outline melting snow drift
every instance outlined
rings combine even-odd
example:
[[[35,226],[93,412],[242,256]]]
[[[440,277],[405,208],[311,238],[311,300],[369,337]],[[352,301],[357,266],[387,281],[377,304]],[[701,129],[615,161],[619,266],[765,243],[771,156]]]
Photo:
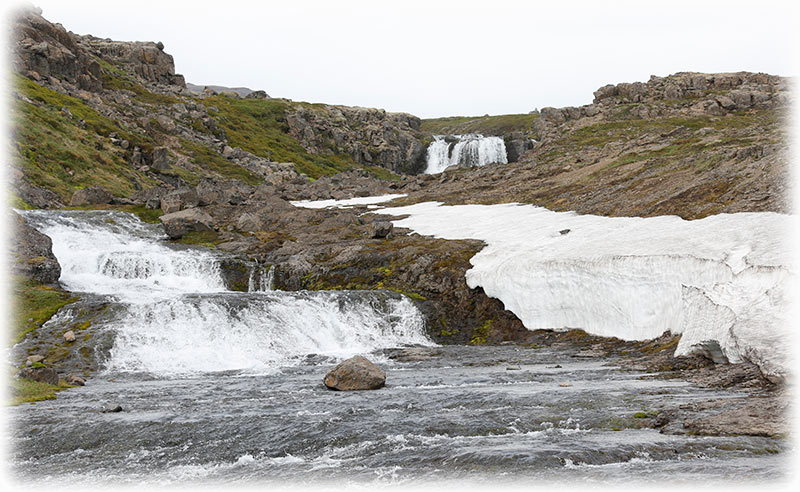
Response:
[[[790,348],[784,326],[789,316],[791,289],[795,271],[788,234],[796,224],[796,217],[771,213],[744,213],[716,215],[690,222],[675,216],[614,218],[552,211],[543,208],[516,204],[443,206],[433,202],[385,209],[374,213],[410,216],[393,223],[421,234],[448,239],[479,239],[488,245],[471,259],[473,266],[465,275],[470,288],[482,287],[488,295],[499,299],[530,329],[557,329],[580,328],[592,334],[631,340],[656,338],[666,331],[683,334],[675,355],[702,352],[718,361],[740,362],[747,359],[757,364],[768,378],[785,378]]]
[[[290,203],[296,207],[304,208],[317,209],[332,207],[339,208],[348,208],[359,205],[371,205],[388,202],[397,198],[405,197],[407,194],[386,194],[386,195],[366,197],[361,197],[339,200],[332,199],[311,201],[312,200],[291,201]]]

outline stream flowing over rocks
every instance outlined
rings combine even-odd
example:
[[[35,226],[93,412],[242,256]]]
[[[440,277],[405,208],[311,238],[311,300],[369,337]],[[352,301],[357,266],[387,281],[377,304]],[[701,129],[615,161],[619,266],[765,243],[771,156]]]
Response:
[[[98,340],[92,352],[100,371],[83,386],[59,394],[59,399],[14,407],[11,466],[17,477],[40,486],[117,484],[182,485],[270,484],[297,481],[315,486],[336,483],[404,484],[457,483],[512,484],[530,481],[681,483],[761,483],[784,478],[788,443],[773,436],[774,428],[752,421],[744,435],[725,437],[730,421],[746,419],[747,411],[786,411],[773,400],[748,399],[736,391],[698,386],[632,367],[623,370],[615,356],[601,357],[602,350],[564,343],[490,346],[435,346],[425,334],[423,316],[406,296],[387,291],[285,292],[270,290],[269,266],[252,264],[250,292],[230,292],[221,274],[223,253],[168,245],[160,228],[122,212],[22,211],[29,224],[52,238],[53,252],[62,265],[61,284],[87,299],[102,298],[106,306],[90,330],[78,329],[76,339]],[[41,328],[42,333],[66,333],[89,304],[76,304],[62,311]],[[355,374],[361,388],[381,388],[374,391],[329,391],[321,381],[326,373],[325,384],[335,387]],[[568,234],[555,230],[557,237],[580,233],[581,226],[570,222]],[[18,358],[34,347],[24,342],[15,347]]]

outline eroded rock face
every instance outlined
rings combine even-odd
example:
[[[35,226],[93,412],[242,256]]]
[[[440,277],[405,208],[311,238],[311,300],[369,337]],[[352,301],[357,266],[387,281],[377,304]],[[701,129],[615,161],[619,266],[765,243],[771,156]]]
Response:
[[[351,155],[356,162],[360,164],[379,166],[400,174],[416,174],[424,170],[426,149],[421,141],[424,136],[419,130],[421,123],[420,119],[412,115],[404,113],[388,113],[382,109],[336,106],[324,106],[320,108],[299,108],[286,116],[290,135],[298,139],[306,150],[315,154],[323,153],[332,147],[338,148]]]
[[[14,272],[37,282],[47,284],[57,284],[62,269],[52,251],[52,242],[50,238],[26,224],[20,216],[14,213],[14,236],[11,244],[13,267]]]
[[[378,389],[384,386],[386,378],[384,371],[363,356],[355,356],[344,361],[338,365],[326,375],[323,382],[329,389],[341,391]]]

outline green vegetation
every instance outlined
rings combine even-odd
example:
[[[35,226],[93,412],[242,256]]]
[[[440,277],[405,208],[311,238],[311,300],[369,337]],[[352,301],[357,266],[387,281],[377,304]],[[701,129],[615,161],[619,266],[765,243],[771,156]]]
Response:
[[[488,135],[500,135],[516,131],[527,132],[533,132],[533,124],[539,114],[509,114],[502,115],[475,117],[463,117],[459,116],[428,119],[422,119],[421,130],[433,134],[451,134],[480,133]]]
[[[45,383],[24,379],[16,379],[10,376],[11,381],[9,394],[10,398],[9,405],[18,405],[22,403],[48,400],[56,398],[57,392],[75,387],[60,381],[58,386]]]
[[[483,345],[487,343],[487,338],[491,330],[492,320],[487,320],[483,325],[477,328],[473,331],[472,336],[469,343],[471,345]]]
[[[94,58],[101,66],[102,81],[104,89],[121,90],[126,90],[134,93],[134,98],[140,102],[148,104],[174,104],[180,102],[176,97],[168,95],[154,93],[149,91],[134,80],[123,70],[99,58]]]
[[[248,184],[255,185],[262,183],[263,179],[245,168],[231,162],[218,153],[203,145],[195,143],[185,139],[180,139],[181,146],[188,151],[193,163],[203,169],[212,173],[230,178],[237,179]],[[188,175],[181,175],[188,183],[195,184],[199,181],[199,177],[194,173],[188,173]]]
[[[13,278],[13,297],[15,301],[10,342],[11,345],[18,343],[30,332],[40,326],[52,317],[62,307],[79,299],[67,292],[48,286],[36,283],[16,274]]]
[[[317,178],[324,175],[331,175],[355,167],[356,163],[350,155],[333,153],[326,155],[311,154],[302,147],[299,142],[288,134],[289,128],[286,122],[286,113],[299,104],[280,99],[239,99],[221,95],[203,99],[202,103],[209,107],[216,107],[219,111],[214,115],[219,125],[224,131],[231,145],[269,159],[274,162],[293,162],[297,170],[312,178]]]
[[[175,240],[174,242],[182,244],[204,246],[209,247],[213,247],[221,243],[222,241],[219,237],[218,233],[214,231],[197,231],[195,232],[190,232],[184,235],[179,239]]]
[[[11,123],[16,137],[14,143],[17,151],[12,154],[15,163],[23,172],[29,182],[58,193],[67,202],[75,190],[99,183],[115,196],[130,196],[136,189],[136,185],[152,186],[156,182],[133,169],[126,163],[123,150],[107,144],[104,137],[113,132],[131,141],[142,140],[142,145],[146,145],[144,138],[127,133],[112,121],[93,110],[82,101],[42,87],[15,73],[14,80],[17,91],[37,104],[33,104],[18,100],[13,102]]]

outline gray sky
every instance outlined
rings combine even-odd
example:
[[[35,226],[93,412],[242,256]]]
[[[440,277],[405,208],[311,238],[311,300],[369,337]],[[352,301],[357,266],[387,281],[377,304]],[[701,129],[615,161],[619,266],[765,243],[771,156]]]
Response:
[[[593,90],[608,83],[646,81],[651,74],[664,75],[680,71],[722,72],[743,70],[785,75],[797,75],[797,18],[790,2],[735,2],[666,1],[577,2],[562,0],[537,3],[499,0],[469,1],[306,1],[254,2],[238,1],[194,2],[140,0],[135,2],[34,0],[48,20],[60,23],[73,32],[121,40],[163,41],[166,51],[174,56],[177,70],[191,83],[249,87],[296,100],[385,108],[390,111],[404,111],[423,117],[524,113],[536,107],[590,104]]]

